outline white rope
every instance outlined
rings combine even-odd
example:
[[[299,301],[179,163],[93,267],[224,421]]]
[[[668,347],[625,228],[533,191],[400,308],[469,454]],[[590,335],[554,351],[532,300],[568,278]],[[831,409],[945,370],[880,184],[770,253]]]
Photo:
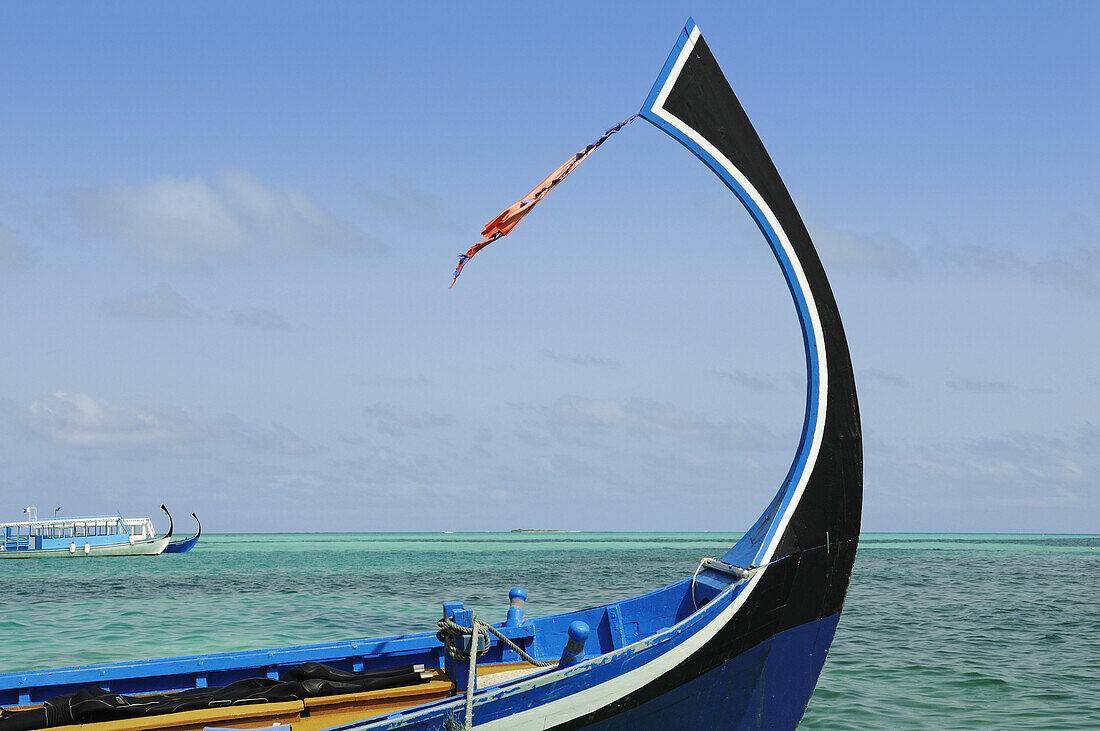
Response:
[[[720,573],[731,575],[735,578],[735,582],[746,580],[755,572],[757,567],[751,566],[747,568],[742,568],[711,557],[703,557],[692,576],[691,585],[691,595],[696,612],[700,608],[696,596],[695,589],[697,576],[704,567]]]
[[[694,609],[697,611],[699,607],[696,597],[695,590],[696,577],[708,561],[716,560],[712,557],[703,557],[700,561],[695,571],[692,576],[691,583],[691,596],[693,601]]]
[[[476,663],[478,646],[481,634],[476,614],[471,614],[472,633],[471,631],[467,684],[465,703],[464,730],[469,730],[473,728],[473,695],[476,683]],[[485,643],[488,647],[488,637]]]

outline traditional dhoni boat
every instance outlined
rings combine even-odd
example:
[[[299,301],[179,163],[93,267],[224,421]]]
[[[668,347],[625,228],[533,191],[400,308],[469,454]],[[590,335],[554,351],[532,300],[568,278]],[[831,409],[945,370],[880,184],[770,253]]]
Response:
[[[722,556],[702,559],[693,575],[644,595],[568,613],[531,619],[524,616],[524,591],[512,588],[506,620],[486,624],[460,602],[444,603],[439,631],[369,640],[0,675],[0,704],[10,708],[0,720],[0,731],[80,724],[82,731],[196,730],[206,727],[256,728],[288,723],[294,731],[409,729],[643,729],[794,728],[800,721],[827,656],[845,598],[859,536],[862,493],[861,435],[852,367],[836,304],[808,232],[779,174],[695,24],[689,20],[639,114],[696,155],[743,203],[774,253],[792,295],[803,335],[808,376],[804,427],[792,465],[773,499],[745,535]],[[572,169],[565,165],[547,183],[486,227],[484,244],[497,238]],[[607,137],[577,155],[574,164]]]
[[[28,520],[0,524],[3,539],[0,543],[0,558],[27,558],[155,555],[163,553],[171,538],[171,527],[165,535],[158,535],[150,518],[125,518],[119,514],[39,519],[35,505],[23,509]]]
[[[192,516],[195,520],[197,525],[197,532],[192,536],[184,538],[179,538],[168,543],[165,548],[164,553],[168,554],[175,553],[185,553],[190,551],[196,544],[201,536],[201,522],[193,511]],[[172,525],[171,519],[171,515],[163,505],[162,508],[169,514],[170,526]]]

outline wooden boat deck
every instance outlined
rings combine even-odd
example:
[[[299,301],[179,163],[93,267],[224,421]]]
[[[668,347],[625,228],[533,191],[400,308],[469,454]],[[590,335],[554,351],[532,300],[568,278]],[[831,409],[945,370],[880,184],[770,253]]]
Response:
[[[400,711],[417,705],[447,698],[456,694],[456,685],[442,670],[431,668],[433,678],[426,683],[356,693],[308,698],[303,700],[275,703],[261,703],[204,709],[102,722],[51,727],[50,731],[201,731],[208,727],[243,729],[269,728],[273,725],[291,725],[295,731],[315,731]],[[477,667],[481,687],[523,677],[545,669],[524,663],[502,663]],[[10,707],[14,712],[42,707],[37,705]]]

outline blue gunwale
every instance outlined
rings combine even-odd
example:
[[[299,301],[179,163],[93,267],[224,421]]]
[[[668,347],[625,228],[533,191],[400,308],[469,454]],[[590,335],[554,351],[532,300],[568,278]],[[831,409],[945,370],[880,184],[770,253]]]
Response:
[[[362,670],[414,662],[441,669],[444,665],[443,645],[432,631],[414,634],[271,649],[228,652],[0,674],[0,706],[38,704],[58,694],[70,693],[93,684],[120,693],[156,693],[227,684],[243,678],[261,676],[278,677],[278,669],[306,662],[322,662],[344,670]],[[698,619],[708,614],[704,611],[695,612],[690,593],[690,578],[642,595],[572,612],[530,619],[516,628],[495,624],[504,634],[540,660],[556,660],[565,646],[567,625],[579,618],[593,628],[585,650],[586,656],[604,655],[642,641],[649,642],[663,630],[670,630],[695,613]],[[710,599],[725,588],[722,575],[705,571],[696,579],[695,594],[699,602]],[[519,660],[494,638],[482,664]]]

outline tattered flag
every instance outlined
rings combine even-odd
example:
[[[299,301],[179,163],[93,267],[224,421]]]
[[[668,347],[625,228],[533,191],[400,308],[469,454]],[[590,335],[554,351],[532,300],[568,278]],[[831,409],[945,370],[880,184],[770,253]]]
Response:
[[[577,153],[541,182],[524,197],[512,205],[486,224],[482,232],[483,240],[473,245],[463,254],[459,256],[459,264],[453,273],[452,288],[466,263],[479,251],[487,245],[508,234],[530,210],[567,176],[593,151],[612,135],[634,120],[637,114],[609,128],[596,140]]]

